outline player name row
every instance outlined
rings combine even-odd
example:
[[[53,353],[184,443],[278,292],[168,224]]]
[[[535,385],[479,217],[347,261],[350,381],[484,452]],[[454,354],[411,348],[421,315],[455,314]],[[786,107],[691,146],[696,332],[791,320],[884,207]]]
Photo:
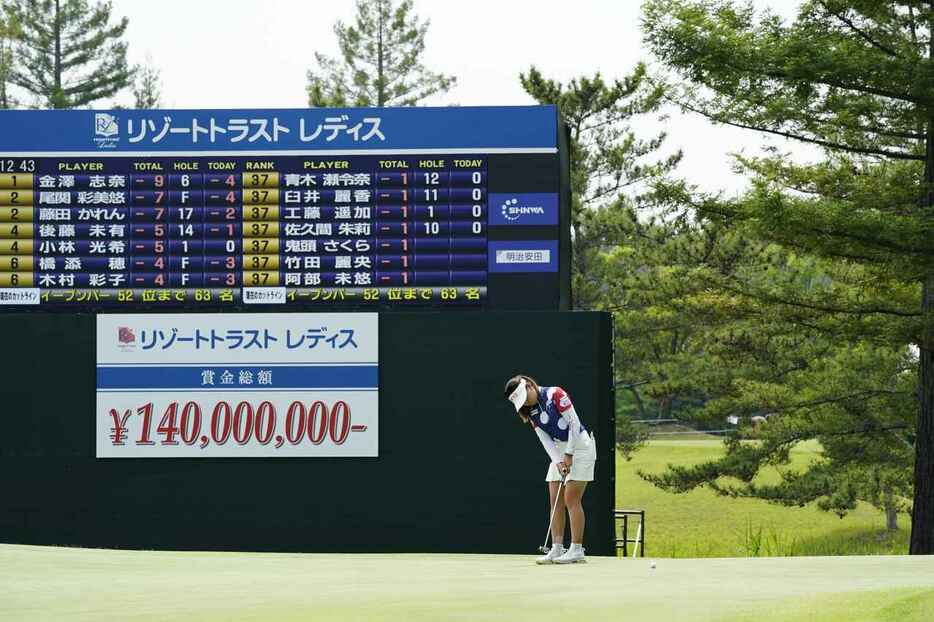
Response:
[[[309,220],[335,221],[348,220],[456,220],[485,219],[487,212],[486,204],[471,205],[383,206],[321,206],[287,207],[269,206],[226,207],[132,207],[127,210],[114,207],[72,207],[38,208],[30,207],[8,208],[0,207],[0,223],[27,223],[84,222],[107,223],[138,222],[224,222],[228,221]]]
[[[339,239],[331,238],[299,239],[280,240],[276,238],[184,240],[133,240],[129,243],[124,240],[34,240],[30,239],[12,240],[0,240],[0,256],[49,255],[94,255],[111,256],[165,254],[176,255],[203,254],[207,255],[270,254],[361,254],[374,253],[401,254],[459,252],[487,252],[487,241],[485,237],[458,238]]]
[[[487,273],[483,271],[447,271],[306,272],[280,272],[276,271],[213,273],[140,272],[102,273],[61,273],[39,272],[10,273],[0,272],[0,287],[73,287],[82,288],[105,287],[211,287],[224,286],[228,287],[317,286],[404,286],[485,285]]]
[[[64,238],[83,239],[185,239],[238,237],[247,238],[295,238],[346,237],[355,238],[376,236],[380,238],[421,237],[472,237],[486,234],[487,224],[481,221],[450,221],[396,222],[348,221],[326,222],[281,223],[273,221],[217,224],[188,223],[164,224],[99,225],[86,223],[68,224],[42,224],[0,225],[0,239]]]
[[[0,190],[0,207],[18,207],[38,205],[59,206],[77,205],[140,206],[222,206],[247,204],[252,205],[305,204],[368,204],[373,202],[377,204],[399,205],[470,204],[486,201],[487,192],[484,187],[458,189],[436,188],[416,189],[296,190],[258,189],[215,191],[210,190],[150,191],[82,191],[60,190],[35,192],[31,190],[14,191]]]
[[[32,256],[0,256],[0,272],[58,272],[99,271],[120,272],[125,271],[224,272],[235,270],[368,270],[455,269],[486,270],[488,258],[486,254],[472,253],[428,253],[412,255],[384,254],[348,255],[290,255],[283,257],[276,255],[233,255],[177,256],[144,255],[120,256],[80,255],[64,257],[42,256],[37,259]]]
[[[409,172],[373,173],[369,172],[325,173],[296,173],[274,172],[267,173],[207,174],[124,175],[118,174],[86,175],[43,175],[35,177],[31,174],[0,175],[0,189],[26,189],[34,187],[41,189],[144,189],[169,189],[178,190],[202,188],[228,189],[241,188],[300,188],[323,187],[360,187],[373,186],[393,188],[414,187],[467,187],[487,184],[487,173],[481,170],[434,171],[417,169]]]

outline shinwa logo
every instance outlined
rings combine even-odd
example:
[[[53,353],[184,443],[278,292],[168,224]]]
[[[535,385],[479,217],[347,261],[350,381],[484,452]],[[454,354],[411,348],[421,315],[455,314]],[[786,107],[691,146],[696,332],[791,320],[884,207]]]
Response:
[[[109,138],[116,136],[119,130],[116,116],[106,113],[96,113],[95,118],[95,134],[100,137]]]
[[[512,221],[516,221],[523,215],[543,215],[545,212],[544,207],[538,206],[517,206],[518,200],[516,197],[505,201],[501,207],[501,213],[506,220]]]

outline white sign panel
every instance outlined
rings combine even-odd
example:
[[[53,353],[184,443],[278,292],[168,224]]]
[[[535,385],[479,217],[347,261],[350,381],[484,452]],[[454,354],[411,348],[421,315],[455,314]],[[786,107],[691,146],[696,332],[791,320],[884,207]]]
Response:
[[[98,458],[245,457],[374,457],[378,455],[378,321],[376,313],[328,314],[157,314],[97,315],[97,407],[96,454]]]

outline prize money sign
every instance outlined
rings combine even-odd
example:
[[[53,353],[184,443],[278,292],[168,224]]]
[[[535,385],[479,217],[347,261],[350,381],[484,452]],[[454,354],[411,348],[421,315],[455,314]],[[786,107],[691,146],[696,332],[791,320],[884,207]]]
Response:
[[[289,307],[401,307],[558,308],[569,279],[562,256],[570,246],[565,201],[561,200],[557,109],[547,107],[362,109],[139,111],[0,111],[0,304],[5,308],[217,308],[259,304]]]
[[[97,316],[97,379],[96,454],[98,458],[187,457],[374,457],[378,455],[378,325],[376,313],[192,314],[102,314]]]

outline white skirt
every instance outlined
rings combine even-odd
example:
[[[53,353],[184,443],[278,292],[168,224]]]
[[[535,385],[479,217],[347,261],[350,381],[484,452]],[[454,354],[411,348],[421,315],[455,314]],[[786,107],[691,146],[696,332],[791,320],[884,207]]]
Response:
[[[591,434],[589,447],[586,450],[578,449],[573,456],[573,460],[567,481],[571,480],[589,482],[594,480],[594,472],[596,457],[596,450],[595,441]],[[555,463],[551,462],[548,468],[545,479],[546,482],[559,482],[562,478]],[[566,443],[564,442],[556,441],[555,443],[559,451],[563,456]]]

